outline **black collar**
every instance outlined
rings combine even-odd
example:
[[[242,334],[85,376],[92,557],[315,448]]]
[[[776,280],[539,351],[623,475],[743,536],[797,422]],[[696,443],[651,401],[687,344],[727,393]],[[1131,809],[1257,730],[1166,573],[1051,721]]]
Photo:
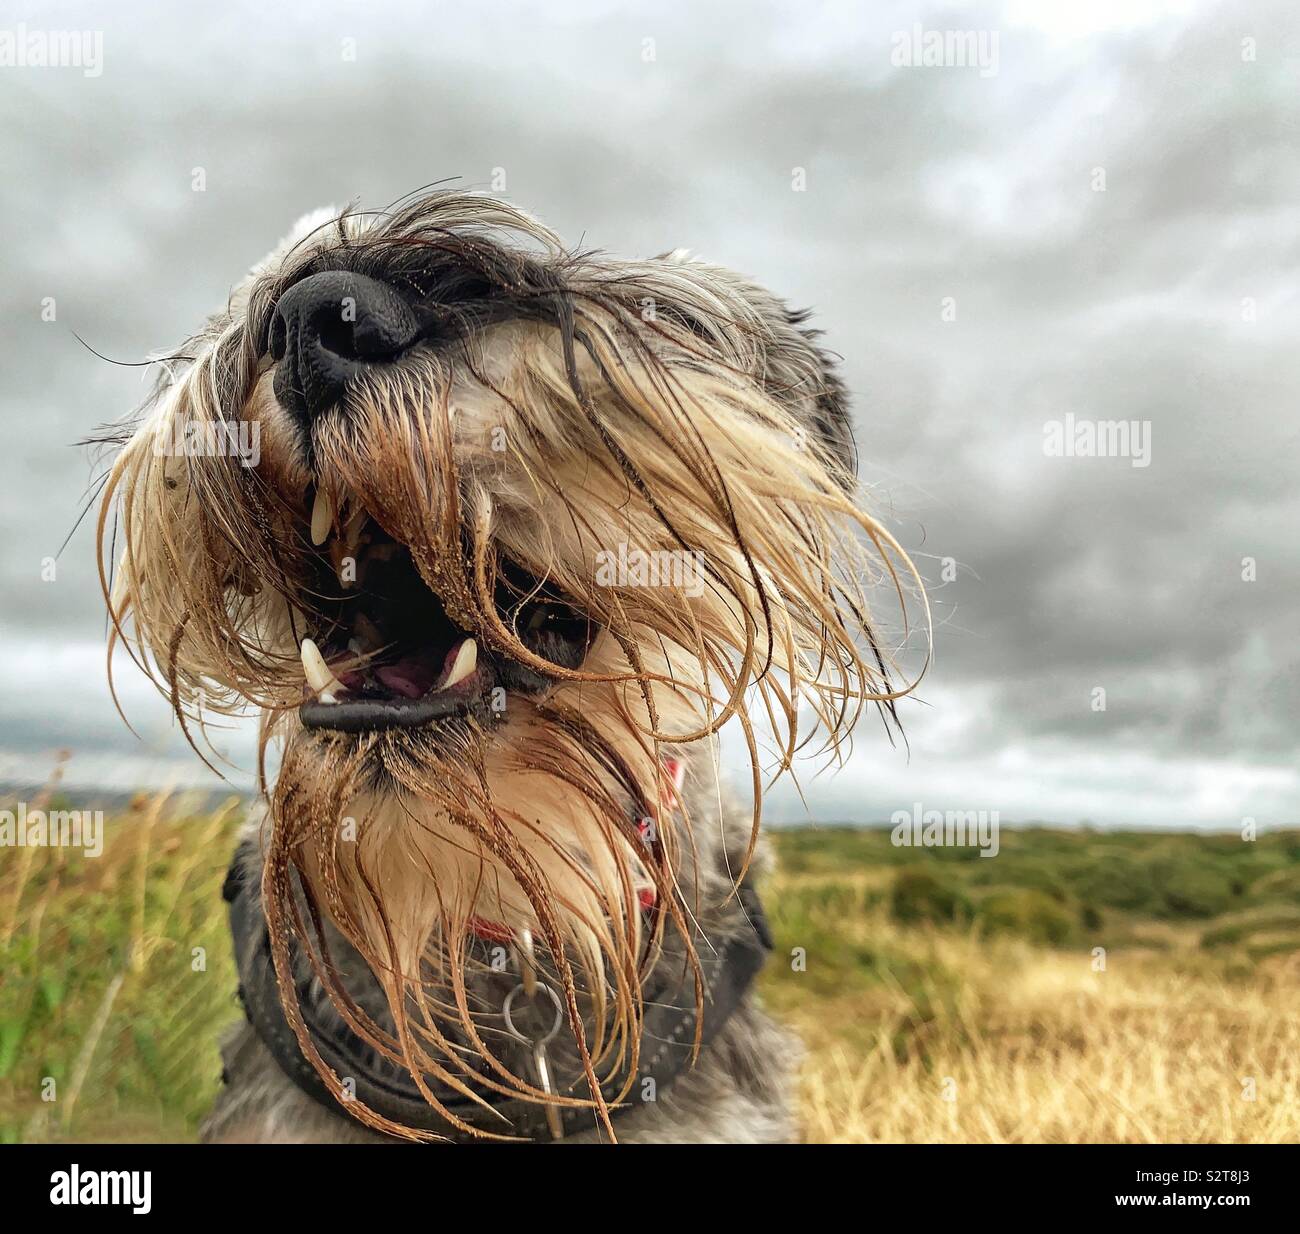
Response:
[[[249,1021],[281,1069],[303,1091],[328,1108],[347,1116],[303,1052],[283,1013],[256,877],[251,840],[237,851],[224,884],[240,980],[239,994]],[[314,1044],[332,1071],[355,1081],[355,1098],[387,1119],[459,1142],[477,1138],[448,1123],[422,1096],[408,1073],[387,1063],[373,1064],[374,1052],[337,1016],[320,1017],[300,988],[300,1008]],[[694,982],[678,980],[646,993],[638,1072],[623,1104],[610,1107],[613,1119],[639,1107],[648,1092],[660,1097],[690,1062],[695,1037],[696,1009]],[[712,1041],[741,1002],[773,945],[761,904],[752,888],[743,884],[739,891],[739,928],[714,949],[698,948],[705,991],[701,1047]],[[451,1093],[443,1100],[447,1108],[472,1127],[538,1141],[551,1140],[546,1105],[489,1094],[493,1109],[509,1123],[492,1117],[463,1095]],[[558,1113],[564,1137],[591,1128],[595,1120],[591,1109],[552,1106],[551,1117]]]

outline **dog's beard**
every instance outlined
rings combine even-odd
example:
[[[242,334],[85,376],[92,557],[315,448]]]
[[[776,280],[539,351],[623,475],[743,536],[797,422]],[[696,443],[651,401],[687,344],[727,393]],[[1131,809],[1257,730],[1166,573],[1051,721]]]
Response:
[[[159,680],[185,726],[253,702],[265,710],[264,740],[282,742],[263,894],[288,1019],[330,1089],[343,1088],[309,1042],[289,976],[290,934],[296,934],[344,1019],[383,1055],[456,1088],[468,1073],[448,1026],[489,1064],[475,1087],[593,1108],[609,1129],[604,1078],[636,1075],[642,977],[671,929],[691,962],[698,897],[688,857],[698,838],[680,802],[668,812],[663,759],[685,743],[706,745],[734,717],[749,747],[755,803],[748,848],[733,877],[742,878],[757,835],[762,790],[755,707],[775,734],[778,775],[817,729],[838,749],[868,701],[887,706],[896,696],[865,599],[881,568],[902,599],[898,545],[843,489],[843,473],[796,416],[744,374],[742,337],[720,361],[683,328],[646,328],[624,306],[589,292],[562,325],[497,325],[446,353],[420,353],[354,384],[339,413],[318,421],[307,451],[275,442],[284,429],[249,330],[231,327],[200,356],[121,455],[111,474],[99,529],[119,494],[123,551],[112,602],[115,630]],[[305,534],[316,489],[337,513],[362,509],[403,551],[451,621],[497,659],[550,684],[545,691],[511,697],[504,717],[476,708],[437,728],[350,735],[304,731],[295,714],[304,694],[299,644],[321,620],[320,551]],[[592,1097],[549,1097],[499,1059],[477,1028],[464,981],[475,920],[529,929],[547,953]],[[522,574],[549,587],[596,632],[581,664],[558,663],[525,637],[502,599]],[[264,423],[264,465],[248,469],[232,458],[157,457],[151,443],[183,423],[216,424],[248,415]],[[394,1032],[363,1015],[335,978],[310,917],[325,915],[367,962],[387,994]],[[692,554],[699,586],[650,586],[601,576],[600,557],[623,544],[645,553]],[[350,1099],[347,1109],[376,1130],[419,1137]],[[647,808],[658,814],[656,843],[648,845],[635,824]],[[656,912],[640,911],[645,889],[653,888]]]
[[[663,829],[663,842],[644,836],[636,825],[656,778],[645,758],[626,762],[592,718],[548,701],[526,720],[514,719],[509,743],[470,720],[431,748],[413,749],[409,737],[377,733],[362,738],[291,736],[272,797],[272,826],[263,892],[278,971],[290,974],[289,932],[310,943],[317,976],[338,1007],[348,998],[319,947],[323,935],[297,908],[303,902],[312,918],[323,914],[368,963],[387,995],[395,1031],[391,1034],[353,1008],[352,1029],[377,1050],[408,1068],[430,1101],[453,1125],[468,1129],[423,1082],[426,1075],[453,1089],[467,1081],[505,1095],[544,1101],[535,1075],[518,1075],[483,1025],[499,1023],[500,1007],[478,1008],[468,985],[484,963],[483,938],[511,948],[520,929],[530,930],[545,979],[557,992],[591,1091],[637,1073],[641,979],[653,963],[665,921],[689,940],[679,889],[674,884],[676,829]],[[353,1101],[349,1108],[372,1127],[397,1134],[404,1131]],[[316,1048],[296,1024],[308,1058]],[[656,912],[644,914],[647,892]]]

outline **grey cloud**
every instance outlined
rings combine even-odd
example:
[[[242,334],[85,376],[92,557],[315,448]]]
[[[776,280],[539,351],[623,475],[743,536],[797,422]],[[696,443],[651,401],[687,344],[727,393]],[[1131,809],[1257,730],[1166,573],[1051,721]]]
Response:
[[[911,762],[865,726],[849,769],[806,785],[814,814],[885,810],[936,797],[976,803],[991,784],[1021,815],[1151,822],[1245,811],[1253,794],[1274,813],[1297,812],[1296,653],[1296,304],[1300,171],[1290,154],[1296,114],[1287,62],[1295,17],[1280,3],[1213,6],[1069,43],[993,5],[959,11],[927,6],[624,6],[593,14],[581,7],[494,4],[489,11],[349,6],[60,8],[58,23],[105,29],[104,76],[0,74],[0,210],[5,226],[3,420],[13,431],[0,503],[0,632],[36,662],[7,687],[0,711],[0,769],[69,742],[101,761],[138,749],[108,709],[103,681],[91,670],[51,673],[57,709],[41,697],[40,647],[93,646],[103,632],[90,538],[83,527],[50,585],[38,573],[69,527],[91,471],[70,443],[142,398],[141,372],[98,362],[71,335],[128,362],[179,342],[301,212],[328,201],[376,205],[445,174],[482,187],[501,166],[509,194],[575,241],[633,253],[687,245],[756,276],[816,313],[854,394],[865,476],[881,509],[938,585],[944,557],[962,563],[956,580],[936,587],[937,654],[922,704],[907,705]],[[915,22],[1000,30],[1000,75],[889,67],[890,34]],[[1151,421],[1153,464],[1044,457],[1043,422],[1065,416]],[[169,768],[181,757],[160,699],[132,697]],[[1217,797],[1188,768],[1239,786]],[[1107,713],[1088,709],[1091,686],[1108,687]],[[58,323],[38,320],[43,296],[57,298]],[[1258,582],[1240,581],[1241,557],[1258,558]],[[1239,56],[1245,34],[1260,42],[1255,64]],[[193,166],[208,173],[206,193],[189,190]],[[792,168],[807,169],[807,192],[791,192]],[[356,63],[341,59],[342,38],[357,38]],[[1093,166],[1107,169],[1104,194],[1089,185]],[[940,300],[952,296],[958,320],[941,321]]]

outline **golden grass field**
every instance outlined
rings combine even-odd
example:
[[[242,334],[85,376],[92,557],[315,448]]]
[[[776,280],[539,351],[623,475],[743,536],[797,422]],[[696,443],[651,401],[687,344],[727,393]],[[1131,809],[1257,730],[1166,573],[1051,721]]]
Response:
[[[885,985],[877,998],[849,994],[832,1000],[823,1008],[782,1004],[786,1017],[802,1031],[809,1053],[803,1079],[803,1123],[805,1139],[815,1142],[1274,1142],[1300,1139],[1300,1023],[1293,1011],[1300,996],[1300,967],[1273,962],[1247,981],[1187,971],[1162,952],[1126,951],[1110,956],[1105,973],[1094,973],[1086,956],[1006,941],[991,946],[974,938],[936,935],[904,941],[964,977],[943,1017],[929,1026],[917,1026],[915,1005],[907,991]],[[866,920],[858,924],[879,940],[888,924]],[[900,1033],[916,1039],[901,1049],[896,1044]],[[1255,1078],[1254,1100],[1244,1081]]]
[[[1300,1136],[1300,833],[1284,832],[1248,842],[1236,837],[1004,829],[1001,855],[989,861],[966,852],[895,850],[884,832],[826,828],[774,833],[780,870],[763,890],[779,945],[763,981],[767,1002],[806,1042],[801,1094],[803,1137],[815,1142],[1293,1141]],[[218,1037],[239,1014],[219,888],[242,809],[238,802],[201,814],[183,800],[144,800],[108,824],[101,858],[58,849],[0,848],[0,1140],[190,1140],[219,1083]]]

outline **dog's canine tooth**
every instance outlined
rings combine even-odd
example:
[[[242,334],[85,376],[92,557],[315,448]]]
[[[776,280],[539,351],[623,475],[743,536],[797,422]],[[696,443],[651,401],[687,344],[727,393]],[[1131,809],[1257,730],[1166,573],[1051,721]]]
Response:
[[[324,489],[318,488],[316,492],[312,511],[310,532],[313,545],[318,546],[324,543],[330,532],[334,519],[334,507],[331,499]]]
[[[301,645],[301,659],[307,683],[318,695],[320,701],[331,703],[336,701],[336,692],[346,690],[344,686],[331,672],[316,644],[309,638],[305,638]]]
[[[477,645],[475,640],[471,638],[465,640],[461,645],[446,680],[441,689],[445,690],[451,688],[471,675],[477,667]]]

